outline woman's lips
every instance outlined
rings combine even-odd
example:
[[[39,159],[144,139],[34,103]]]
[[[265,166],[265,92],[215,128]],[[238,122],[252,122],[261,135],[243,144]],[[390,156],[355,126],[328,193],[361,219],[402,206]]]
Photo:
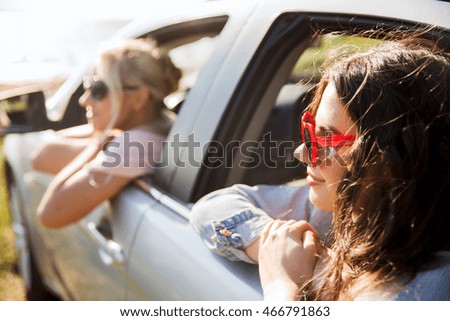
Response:
[[[315,186],[321,184],[325,182],[326,181],[315,176],[311,173],[308,170],[307,175],[308,173],[307,180],[307,184],[310,186]]]

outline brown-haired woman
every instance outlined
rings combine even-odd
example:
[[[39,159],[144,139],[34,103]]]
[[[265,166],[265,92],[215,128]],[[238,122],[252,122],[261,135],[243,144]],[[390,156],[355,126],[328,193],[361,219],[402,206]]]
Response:
[[[302,121],[304,143],[296,151],[297,157],[308,165],[309,198],[320,209],[333,212],[332,234],[334,239],[330,248],[323,247],[316,231],[307,222],[275,221],[266,226],[260,237],[258,258],[261,280],[266,299],[298,299],[305,295],[316,299],[337,300],[371,299],[450,300],[450,214],[450,101],[449,96],[450,74],[450,59],[448,53],[438,51],[433,43],[419,38],[387,42],[377,48],[341,59],[327,68],[315,92],[315,98]]]

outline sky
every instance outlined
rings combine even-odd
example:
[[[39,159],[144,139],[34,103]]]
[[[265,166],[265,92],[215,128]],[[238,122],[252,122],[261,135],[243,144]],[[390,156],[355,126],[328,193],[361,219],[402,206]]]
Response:
[[[0,0],[0,83],[39,79],[46,79],[57,74],[67,75],[78,64],[83,63],[88,57],[92,56],[100,42],[106,40],[119,29],[134,18],[140,17],[151,11],[167,6],[198,2],[203,0]]]

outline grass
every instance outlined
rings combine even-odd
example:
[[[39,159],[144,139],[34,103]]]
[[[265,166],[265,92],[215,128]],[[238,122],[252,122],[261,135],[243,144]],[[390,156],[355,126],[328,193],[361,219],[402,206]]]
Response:
[[[14,264],[16,260],[16,256],[14,248],[14,234],[11,225],[11,217],[8,206],[8,199],[6,187],[6,182],[4,174],[4,169],[3,154],[2,141],[0,138],[0,300],[25,300],[25,292],[23,283],[21,279],[14,271]]]
[[[25,292],[23,283],[20,277],[14,271],[14,264],[16,260],[16,254],[14,248],[14,234],[11,225],[11,217],[8,206],[8,198],[4,173],[4,169],[2,140],[0,137],[0,300],[25,300]],[[40,87],[46,96],[52,95],[60,86],[65,79],[64,77],[56,77],[51,79],[38,82]],[[10,90],[15,90],[33,85],[36,85],[36,80],[31,82],[0,83],[0,93]]]
[[[306,49],[297,62],[293,71],[293,79],[319,79],[321,74],[321,69],[324,62],[330,58],[330,54],[334,54],[346,52],[349,53],[364,52],[375,46],[380,44],[381,40],[367,38],[355,36],[334,35],[328,34],[319,38],[316,44]]]

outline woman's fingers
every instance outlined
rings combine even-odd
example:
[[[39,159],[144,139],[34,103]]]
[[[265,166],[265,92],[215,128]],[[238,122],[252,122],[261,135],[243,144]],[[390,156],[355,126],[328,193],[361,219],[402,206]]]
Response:
[[[308,222],[304,221],[298,221],[297,223],[296,221],[295,227],[297,231],[298,232],[302,234],[306,232],[306,231],[310,231],[316,238],[320,239],[320,235],[319,234]]]
[[[290,224],[292,224],[288,222],[296,222],[292,220],[291,221],[275,220],[265,226],[261,233],[260,239],[260,243],[264,242],[270,234],[276,233],[276,231],[280,230],[280,228],[288,223]]]
[[[276,221],[271,221],[273,222],[268,223],[263,229],[260,236],[260,244],[261,244],[266,240],[269,233],[272,227],[272,225],[276,223]]]
[[[320,236],[316,230],[306,221],[297,221],[293,220],[285,221],[279,220],[275,220],[270,223],[266,225],[262,231],[260,238],[260,244],[262,244],[266,241],[269,236],[275,237],[276,235],[281,236],[283,233],[286,236],[296,237],[296,239],[298,235],[303,235],[306,231],[310,231],[320,244]],[[299,238],[302,239],[302,237]]]
[[[319,243],[313,232],[312,232],[308,230],[303,233],[302,241],[303,243],[303,247],[306,251],[311,253],[312,254],[319,254],[319,248],[321,248],[320,240]]]

